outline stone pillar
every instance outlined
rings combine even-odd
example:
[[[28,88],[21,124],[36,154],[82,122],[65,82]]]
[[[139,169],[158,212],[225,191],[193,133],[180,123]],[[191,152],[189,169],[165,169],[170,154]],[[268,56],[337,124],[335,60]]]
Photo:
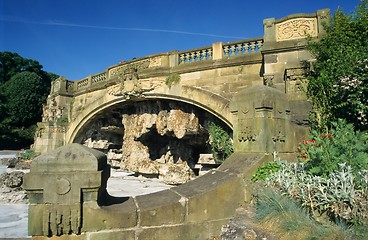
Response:
[[[76,143],[64,146],[34,159],[31,165],[30,172],[24,176],[24,182],[23,186],[26,191],[29,198],[29,234],[33,236],[57,236],[74,234],[79,235],[83,226],[83,216],[82,207],[83,203],[93,202],[97,203],[106,191],[107,180],[110,174],[110,168],[106,161],[106,156],[102,153],[96,150],[90,149],[82,145]]]
[[[230,105],[230,109],[234,118],[234,152],[262,153],[272,153],[273,151],[282,152],[293,152],[293,139],[290,127],[288,101],[285,94],[278,90],[273,88],[261,85],[248,88],[241,91],[235,95]]]
[[[324,27],[324,24],[328,24],[331,21],[330,16],[330,9],[320,9],[322,10],[318,10],[317,13],[318,31],[318,35],[321,36],[327,33]]]
[[[175,50],[176,51],[171,51],[169,54],[169,67],[171,68],[177,66],[179,63],[179,51]]]
[[[275,20],[275,18],[267,18],[269,19],[264,19],[263,23],[264,27],[264,44],[266,44],[270,42],[274,42],[276,38]]]
[[[215,42],[217,43],[213,43],[212,47],[213,55],[213,60],[221,60],[223,57],[223,43],[221,42]]]

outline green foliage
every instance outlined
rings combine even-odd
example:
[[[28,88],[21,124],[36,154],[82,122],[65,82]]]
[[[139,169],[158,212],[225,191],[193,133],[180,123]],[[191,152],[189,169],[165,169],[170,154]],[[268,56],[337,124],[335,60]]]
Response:
[[[31,146],[32,142],[33,144],[36,127],[37,126],[34,125],[27,127],[13,127],[9,129],[8,128],[0,133],[0,149],[12,149],[17,150],[23,147]]]
[[[354,124],[357,129],[368,130],[368,23],[368,4],[367,0],[363,0],[354,14],[348,15],[339,10],[334,14],[331,25],[325,26],[326,30],[326,34],[319,42],[309,41],[309,48],[315,56],[317,60],[313,65],[314,71],[310,76],[308,85],[307,94],[312,101],[313,106],[316,113],[313,126],[321,129],[325,129],[331,127],[331,122],[339,118],[344,118],[349,122]]]
[[[0,52],[0,149],[9,148],[14,149],[27,147],[33,142],[34,126],[41,117],[42,109],[42,105],[45,101],[46,97],[50,90],[51,81],[59,77],[55,74],[46,72],[42,70],[42,66],[37,61],[21,57],[18,53]]]
[[[208,127],[209,139],[208,141],[211,147],[212,152],[214,156],[214,159],[219,162],[222,162],[233,153],[233,144],[232,140],[230,136],[223,128],[216,124],[212,122],[205,123]]]
[[[172,86],[180,83],[180,75],[176,74],[173,74],[169,75],[166,79],[165,84],[170,87]]]
[[[329,132],[313,130],[308,140],[303,141],[299,146],[298,150],[299,152],[299,160],[305,163],[305,167],[308,172],[315,175],[327,177],[330,174],[338,169],[339,164],[346,163],[353,168],[354,175],[357,176],[359,171],[362,169],[368,169],[368,134],[360,131],[355,131],[353,124],[347,124],[345,120],[340,119],[336,122],[331,122],[332,126]]]
[[[281,168],[281,167],[277,162],[274,161],[266,163],[259,167],[253,175],[252,178],[252,182],[256,182],[260,180],[264,181],[265,180],[273,173],[274,173],[280,170]]]

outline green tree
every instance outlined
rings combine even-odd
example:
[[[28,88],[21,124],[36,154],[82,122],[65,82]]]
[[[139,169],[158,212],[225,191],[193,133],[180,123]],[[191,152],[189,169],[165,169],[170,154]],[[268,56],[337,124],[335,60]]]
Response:
[[[309,78],[307,94],[312,101],[314,109],[316,113],[314,120],[318,127],[328,129],[331,125],[331,123],[339,118],[344,118],[358,129],[364,130],[368,129],[368,4],[367,0],[362,0],[354,14],[348,15],[339,10],[334,15],[330,25],[326,25],[326,34],[322,40],[316,42],[312,41],[309,42],[309,48],[315,56],[317,61],[313,65],[314,71]]]
[[[9,148],[17,149],[29,146],[33,141],[33,137],[36,123],[41,119],[42,110],[42,106],[50,90],[52,80],[56,79],[58,75],[44,71],[38,61],[21,57],[19,54],[10,52],[0,52],[0,149]]]
[[[0,52],[0,84],[6,82],[11,79],[12,76],[16,75],[16,74],[24,71],[33,72],[37,74],[38,75],[44,75],[44,71],[42,70],[43,66],[39,64],[39,62],[31,59],[27,59],[20,56],[19,54],[10,52]]]
[[[41,77],[35,73],[25,71],[15,75],[8,81],[3,85],[3,91],[7,97],[7,109],[8,117],[7,121],[11,126],[16,127],[28,127],[34,124],[41,119],[42,111],[42,105],[45,101],[48,93],[49,93],[49,88],[42,83],[44,83]]]

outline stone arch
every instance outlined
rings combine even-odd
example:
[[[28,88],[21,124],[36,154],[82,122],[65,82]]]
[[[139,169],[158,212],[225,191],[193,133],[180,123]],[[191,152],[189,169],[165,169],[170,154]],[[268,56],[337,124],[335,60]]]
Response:
[[[143,98],[137,98],[136,101],[147,100],[169,100],[181,102],[189,104],[197,107],[205,111],[210,113],[216,117],[224,123],[232,130],[232,122],[231,115],[229,109],[229,105],[230,101],[220,96],[215,94],[202,91],[195,90],[195,91],[192,90],[191,98],[184,96],[178,96],[169,94],[161,93],[149,93],[145,94]],[[100,112],[114,106],[119,104],[130,103],[134,100],[123,97],[118,97],[111,100],[105,102],[101,102],[101,99],[97,100],[91,105],[80,113],[73,122],[71,122],[65,136],[65,144],[73,143],[78,133],[87,122]],[[201,101],[201,99],[205,99],[205,101]]]

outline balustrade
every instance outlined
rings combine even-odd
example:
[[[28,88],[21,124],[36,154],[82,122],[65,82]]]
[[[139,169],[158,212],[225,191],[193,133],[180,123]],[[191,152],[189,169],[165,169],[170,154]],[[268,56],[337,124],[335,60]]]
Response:
[[[214,55],[218,54],[219,58],[215,58],[220,59],[223,57],[229,58],[228,57],[244,55],[259,52],[263,46],[264,42],[263,38],[257,38],[251,39],[238,41],[224,44],[220,43],[219,48],[215,48],[214,46],[200,48],[184,51],[178,53],[178,58],[179,64],[192,63],[210,60],[214,59]],[[128,68],[143,69],[150,67],[150,59],[144,59],[134,60],[131,62],[120,64],[109,69],[105,72],[93,75],[87,78],[71,83],[67,83],[67,91],[74,92],[87,88],[91,85],[101,82],[106,81],[114,77],[122,74],[124,70]]]
[[[257,39],[247,40],[246,40],[234,42],[226,44],[223,45],[223,50],[224,56],[229,57],[243,55],[252,53],[260,51],[262,47],[264,42],[262,38]]]
[[[77,81],[76,86],[77,86],[77,90],[83,89],[88,87],[89,79],[90,78],[87,78]]]
[[[101,82],[106,80],[106,73],[104,72],[99,74],[93,75],[92,74],[91,81],[92,85],[96,83]]]
[[[212,48],[210,47],[206,48],[204,48],[196,49],[179,53],[179,64],[196,62],[201,61],[208,60],[212,59]]]

